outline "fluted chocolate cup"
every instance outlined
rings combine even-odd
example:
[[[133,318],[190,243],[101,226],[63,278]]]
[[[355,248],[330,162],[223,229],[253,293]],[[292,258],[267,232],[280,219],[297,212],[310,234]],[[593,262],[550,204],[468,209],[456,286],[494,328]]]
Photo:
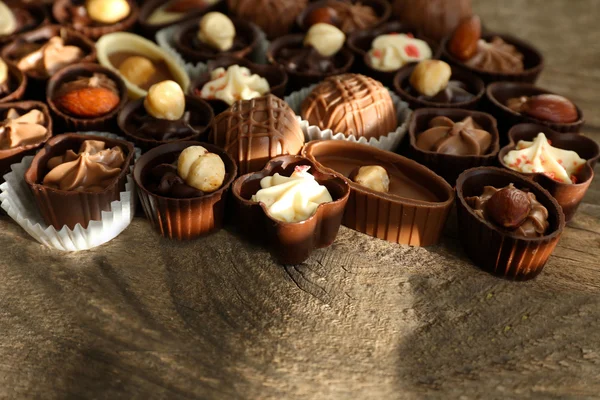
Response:
[[[377,238],[400,244],[406,244],[416,246],[426,246],[436,244],[439,240],[454,200],[454,193],[451,186],[442,178],[426,167],[405,157],[367,145],[345,141],[331,140],[309,142],[304,148],[303,155],[325,170],[342,176],[349,182],[351,193],[346,207],[343,223],[347,227]],[[377,165],[385,168],[390,179],[390,189],[388,193],[376,191],[355,182],[350,178],[359,167]]]
[[[84,35],[92,40],[96,40],[103,35],[119,31],[127,31],[132,30],[137,20],[139,13],[139,9],[135,0],[127,0],[130,7],[130,12],[128,16],[122,20],[112,24],[99,24],[93,23],[89,25],[79,24],[73,24],[72,18],[68,10],[68,6],[75,5],[84,4],[85,0],[56,0],[53,5],[52,12],[54,18],[57,22],[80,32]]]
[[[507,169],[512,170],[505,162],[504,158],[510,151],[515,149],[519,141],[533,141],[539,133],[544,133],[553,146],[561,149],[574,151],[587,162],[575,176],[578,182],[572,183],[559,182],[542,173],[519,173],[526,177],[535,181],[547,190],[557,201],[561,206],[565,215],[566,222],[570,221],[574,216],[594,177],[594,168],[600,156],[600,146],[593,139],[574,133],[560,133],[552,130],[545,125],[533,124],[517,124],[508,133],[510,143],[501,149],[498,155],[499,164]]]
[[[228,154],[218,147],[210,144],[191,141],[164,144],[155,148],[142,155],[137,161],[134,170],[134,178],[138,191],[138,195],[147,218],[158,232],[166,238],[181,240],[189,240],[215,231],[222,228],[228,191],[237,174],[237,167],[235,162]],[[224,162],[226,174],[225,179],[221,187],[217,190],[199,197],[189,198],[172,198],[159,195],[147,189],[148,177],[154,167],[160,164],[176,162],[179,155],[184,149],[191,146],[202,146],[210,152],[217,154]]]
[[[468,110],[436,108],[422,108],[413,112],[408,128],[410,143],[411,158],[429,168],[444,178],[450,185],[454,186],[457,178],[463,171],[475,167],[496,165],[499,148],[499,135],[495,118],[486,113]],[[492,135],[492,141],[490,147],[484,155],[468,155],[446,154],[420,149],[416,144],[418,135],[429,129],[429,124],[432,119],[439,116],[449,117],[454,122],[458,122],[468,117],[473,118],[474,122]]]
[[[293,156],[279,156],[269,161],[263,170],[243,175],[234,182],[232,190],[235,207],[235,216],[237,224],[246,237],[253,241],[257,241],[268,247],[271,253],[281,264],[290,265],[299,264],[306,260],[314,249],[326,247],[332,244],[336,237],[341,223],[350,190],[347,182],[340,177],[324,170],[317,164],[301,156]],[[328,189],[333,201],[320,204],[317,208],[315,213],[306,220],[298,222],[283,222],[272,217],[264,203],[253,202],[250,198],[260,190],[260,182],[262,178],[278,173],[284,176],[289,176],[293,173],[296,166],[310,166],[309,172],[314,176],[316,181]]]
[[[191,84],[189,94],[196,97],[201,98],[200,93],[204,85],[211,80],[211,72],[216,69],[221,67],[226,69],[230,66],[237,65],[248,68],[252,74],[256,74],[264,78],[268,81],[270,89],[270,93],[280,98],[284,98],[286,86],[288,81],[288,76],[282,66],[270,65],[256,64],[246,59],[235,57],[227,56],[225,57],[220,57],[207,63],[208,71],[200,75],[197,80]],[[213,109],[215,116],[226,110],[230,105],[223,101],[218,99],[204,99]]]
[[[582,110],[576,105],[578,116],[576,121],[569,123],[557,123],[545,120],[537,119],[510,109],[506,104],[509,99],[524,96],[533,96],[545,94],[556,94],[550,91],[532,84],[519,82],[496,82],[487,86],[486,93],[487,102],[491,112],[499,122],[500,132],[506,134],[510,128],[517,124],[526,123],[542,124],[555,131],[563,133],[578,133],[581,129],[585,122]]]
[[[99,221],[102,217],[102,211],[110,211],[112,202],[120,199],[120,193],[124,191],[130,166],[133,162],[134,154],[134,148],[131,142],[99,136],[76,134],[62,134],[51,138],[36,155],[25,175],[25,181],[30,187],[44,221],[58,230],[65,226],[73,230],[78,223],[84,230],[92,220]],[[63,155],[69,150],[78,151],[85,140],[95,140],[105,142],[108,149],[117,146],[123,150],[125,159],[120,172],[104,190],[98,192],[76,191],[61,190],[43,185],[43,179],[49,171],[47,165],[49,160],[54,157]]]
[[[91,131],[95,130],[110,131],[115,131],[118,127],[116,122],[117,116],[120,111],[125,105],[127,101],[128,95],[127,87],[119,75],[112,70],[97,64],[87,63],[79,63],[66,67],[51,77],[47,84],[46,95],[46,101],[52,112],[55,122],[63,132],[76,131]],[[55,102],[55,95],[57,90],[65,83],[81,78],[87,78],[92,77],[96,73],[105,75],[116,84],[119,97],[119,103],[115,108],[106,114],[91,118],[87,118],[77,117],[68,113]]]
[[[467,91],[473,95],[473,98],[467,101],[455,103],[444,102],[436,102],[417,98],[409,93],[408,89],[410,85],[409,81],[411,75],[417,64],[412,63],[403,67],[395,74],[393,82],[394,89],[401,99],[408,103],[411,109],[415,110],[421,108],[445,108],[468,109],[476,109],[485,93],[485,86],[482,80],[475,75],[465,70],[458,67],[451,67],[451,80],[456,80],[461,82],[466,85]]]
[[[3,103],[12,102],[21,100],[24,96],[26,91],[27,85],[27,76],[13,63],[9,61],[5,61],[8,68],[8,81],[9,93],[4,96],[5,97],[0,97],[0,104]]]
[[[480,268],[496,275],[511,279],[521,280],[530,279],[539,275],[559,240],[565,225],[565,217],[559,204],[548,192],[538,184],[516,173],[503,169],[491,167],[480,167],[467,170],[459,176],[456,187],[459,240],[470,259]],[[464,198],[481,195],[485,186],[492,186],[498,188],[503,188],[512,183],[518,189],[529,191],[536,196],[536,200],[542,204],[548,211],[549,228],[544,236],[531,238],[516,235],[501,229],[496,225],[477,216]]]

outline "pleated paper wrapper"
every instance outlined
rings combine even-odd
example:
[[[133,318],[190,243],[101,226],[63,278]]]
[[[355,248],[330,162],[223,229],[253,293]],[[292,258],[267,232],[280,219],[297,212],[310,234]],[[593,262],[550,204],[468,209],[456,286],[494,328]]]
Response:
[[[120,193],[120,200],[112,202],[110,211],[103,211],[101,221],[90,221],[86,230],[79,224],[72,230],[65,226],[59,231],[44,222],[30,188],[25,181],[24,177],[25,173],[31,164],[34,156],[27,156],[20,163],[11,165],[12,171],[4,176],[5,181],[0,187],[0,196],[1,206],[9,216],[36,240],[46,246],[58,250],[71,252],[91,249],[110,241],[124,231],[131,222],[135,213],[135,186],[131,172],[134,166],[130,166],[130,172],[127,176],[126,189]],[[79,132],[79,133],[119,139],[123,139],[117,135],[101,132]],[[140,150],[135,148],[135,158],[139,158]]]
[[[412,112],[407,103],[402,101],[395,93],[388,89],[397,113],[397,117],[399,125],[396,130],[378,138],[368,138],[362,137],[358,138],[353,135],[347,136],[343,133],[339,132],[333,132],[331,129],[321,130],[318,126],[310,125],[308,121],[302,119],[300,116],[301,105],[304,100],[317,85],[315,84],[292,93],[284,99],[296,114],[298,120],[304,133],[306,141],[319,140],[342,140],[366,144],[383,150],[394,151],[398,146],[400,142],[407,132],[409,120]]]

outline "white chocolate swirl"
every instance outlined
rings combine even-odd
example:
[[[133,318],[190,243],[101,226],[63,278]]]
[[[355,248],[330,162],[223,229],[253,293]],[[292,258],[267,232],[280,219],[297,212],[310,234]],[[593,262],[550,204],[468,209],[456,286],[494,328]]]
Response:
[[[270,87],[268,81],[264,78],[256,74],[252,74],[248,68],[237,65],[231,65],[226,70],[223,68],[217,68],[211,72],[211,80],[203,86],[200,93],[200,97],[204,99],[218,99],[223,101],[230,105],[239,100],[249,100],[264,95],[270,91]]]
[[[405,34],[392,33],[378,36],[374,39],[368,54],[370,65],[374,68],[381,71],[394,71],[411,62],[421,61],[427,59],[431,59],[432,55],[431,49],[425,41],[411,37]]]

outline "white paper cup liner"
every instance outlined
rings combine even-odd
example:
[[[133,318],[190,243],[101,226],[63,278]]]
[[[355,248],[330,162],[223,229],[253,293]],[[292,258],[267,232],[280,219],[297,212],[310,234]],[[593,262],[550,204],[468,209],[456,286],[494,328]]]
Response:
[[[319,140],[342,140],[365,144],[384,150],[393,151],[397,148],[400,142],[407,132],[409,120],[412,112],[407,103],[402,101],[394,92],[388,89],[393,103],[397,112],[397,117],[399,125],[395,131],[391,132],[387,135],[376,138],[357,137],[353,135],[347,136],[343,133],[339,132],[333,132],[331,129],[321,130],[318,126],[310,125],[308,121],[302,119],[300,116],[301,105],[304,100],[317,85],[315,84],[292,93],[284,99],[292,109],[294,111],[304,133],[306,141]]]
[[[177,50],[175,44],[175,34],[179,28],[177,25],[173,25],[156,32],[156,40],[159,46],[163,49],[179,63],[183,65],[192,82],[198,79],[200,75],[208,71],[207,64],[202,62],[196,63],[186,62],[184,58]],[[267,60],[266,55],[269,44],[265,34],[261,29],[257,28],[259,32],[258,46],[254,50],[250,58],[251,61],[258,64],[266,64]]]
[[[0,196],[1,206],[9,216],[36,240],[45,246],[59,250],[72,252],[90,249],[106,243],[120,234],[131,222],[135,213],[136,198],[135,193],[135,186],[132,176],[133,164],[127,178],[125,191],[120,193],[120,200],[112,202],[110,211],[103,211],[101,221],[91,221],[85,230],[79,223],[72,230],[65,226],[59,230],[47,225],[42,217],[30,188],[24,178],[25,173],[31,164],[34,156],[27,156],[19,163],[11,165],[12,172],[4,175],[5,182],[0,187]],[[101,132],[79,132],[79,133],[119,139],[123,139],[117,135]],[[141,153],[139,149],[135,147],[135,159],[139,157]]]

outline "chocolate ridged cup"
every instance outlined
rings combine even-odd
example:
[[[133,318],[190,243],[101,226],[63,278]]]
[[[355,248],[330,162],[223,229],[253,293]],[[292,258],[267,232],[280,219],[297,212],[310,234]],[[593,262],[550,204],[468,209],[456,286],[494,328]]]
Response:
[[[408,103],[411,109],[415,110],[421,108],[441,108],[472,109],[476,109],[485,93],[485,86],[482,80],[477,76],[459,67],[451,66],[451,76],[450,80],[454,80],[459,81],[466,85],[467,89],[473,96],[472,100],[455,103],[450,103],[436,102],[417,98],[411,94],[406,90],[410,85],[409,81],[411,75],[417,64],[410,64],[401,68],[394,77],[393,83],[395,91],[401,99]]]
[[[560,133],[552,130],[545,125],[535,124],[517,124],[508,133],[510,143],[501,149],[498,155],[499,164],[509,170],[514,171],[504,162],[504,158],[510,151],[515,149],[519,141],[533,141],[539,133],[544,133],[552,146],[561,149],[574,151],[586,161],[581,171],[575,174],[578,180],[574,184],[559,182],[542,173],[524,173],[515,171],[538,183],[547,190],[557,201],[561,206],[565,215],[566,222],[570,221],[574,216],[594,177],[594,168],[600,156],[600,146],[593,139],[574,133]]]
[[[176,50],[182,55],[185,61],[193,63],[204,62],[217,58],[230,56],[242,58],[249,57],[258,45],[259,41],[259,30],[253,23],[233,17],[230,19],[235,27],[236,37],[241,37],[245,42],[246,46],[240,49],[224,51],[220,52],[215,50],[210,52],[194,47],[193,43],[197,38],[201,17],[188,21],[178,27],[177,31],[174,36],[175,46]]]
[[[256,64],[246,59],[229,56],[224,56],[208,62],[207,65],[208,71],[202,74],[191,84],[189,94],[196,97],[200,97],[196,92],[201,91],[202,87],[211,80],[210,77],[213,70],[221,67],[226,69],[232,65],[239,65],[248,68],[252,74],[256,74],[264,78],[268,81],[270,88],[270,93],[278,97],[283,98],[285,93],[285,89],[288,81],[288,76],[283,67],[274,65]],[[204,99],[213,109],[215,116],[226,110],[230,105],[220,99]]]
[[[351,51],[346,48],[342,48],[335,56],[340,61],[336,63],[337,68],[332,73],[309,72],[304,72],[288,69],[285,64],[279,62],[279,54],[282,49],[287,48],[303,48],[304,34],[293,34],[280,37],[272,41],[267,51],[267,58],[270,63],[275,65],[282,66],[288,75],[288,84],[286,90],[287,94],[319,82],[329,76],[341,74],[349,71],[354,61],[354,56]]]
[[[324,170],[317,164],[301,156],[279,156],[269,161],[263,170],[241,176],[234,183],[232,189],[235,208],[235,220],[240,229],[249,240],[259,242],[266,246],[279,263],[286,265],[299,264],[306,260],[314,249],[326,247],[332,244],[338,232],[344,212],[344,208],[348,200],[350,190],[347,182],[340,177]],[[327,188],[332,197],[333,201],[319,204],[315,213],[306,220],[298,222],[284,222],[271,217],[265,204],[249,200],[261,189],[260,182],[262,178],[278,173],[284,176],[289,176],[293,173],[296,166],[311,166],[308,172],[314,176],[316,181]]]
[[[160,30],[173,25],[182,23],[189,20],[196,18],[212,11],[226,12],[226,4],[225,0],[218,0],[215,4],[209,5],[203,8],[196,8],[183,14],[182,18],[167,23],[155,24],[148,23],[149,18],[154,11],[162,5],[169,2],[164,0],[150,0],[144,2],[141,6],[138,18],[138,25],[143,35],[148,38],[153,39],[156,33]]]
[[[25,180],[31,189],[41,214],[45,222],[59,230],[65,225],[73,230],[78,223],[85,229],[92,220],[101,221],[103,211],[109,211],[112,202],[120,199],[120,193],[125,190],[126,178],[129,173],[129,167],[133,163],[134,149],[133,145],[127,141],[97,136],[77,134],[66,134],[52,137],[36,155],[25,175]],[[121,167],[121,171],[104,190],[97,192],[75,191],[62,190],[46,186],[42,183],[44,178],[49,171],[47,164],[52,157],[64,155],[68,149],[78,152],[82,143],[87,140],[95,140],[105,142],[108,149],[117,146],[123,150],[125,157],[125,161]]]
[[[71,65],[61,70],[50,78],[47,85],[46,94],[46,101],[51,110],[55,120],[55,124],[62,132],[77,131],[91,131],[95,130],[114,131],[118,128],[116,121],[118,113],[126,104],[128,95],[126,85],[119,75],[113,71],[97,64],[85,63],[81,63]],[[79,117],[66,113],[60,106],[55,103],[54,96],[64,83],[70,82],[79,78],[87,78],[92,77],[95,73],[102,74],[106,76],[115,83],[118,91],[119,103],[114,109],[104,115],[93,118],[85,118]]]
[[[471,260],[480,268],[494,274],[511,279],[523,280],[532,278],[541,272],[559,240],[565,225],[565,217],[559,204],[547,191],[538,184],[516,173],[503,169],[491,167],[481,167],[467,170],[460,175],[456,184],[458,225],[459,238],[465,251]],[[518,236],[501,229],[496,225],[477,216],[464,198],[481,195],[485,186],[492,186],[496,188],[503,188],[511,183],[518,189],[526,190],[534,194],[537,201],[543,205],[548,211],[548,216],[549,227],[546,234],[540,237],[528,237]]]
[[[8,68],[8,73],[9,87],[12,91],[3,97],[0,97],[0,104],[2,103],[13,102],[21,100],[24,96],[26,91],[27,85],[27,76],[13,63],[9,61],[5,61]]]
[[[201,127],[196,132],[185,137],[171,140],[158,140],[147,137],[143,137],[137,133],[138,126],[130,120],[134,113],[139,112],[145,113],[144,104],[145,97],[137,100],[128,102],[121,110],[118,115],[117,120],[118,125],[123,134],[137,146],[144,151],[154,148],[167,143],[205,139],[210,130],[214,118],[214,114],[210,105],[201,99],[187,95],[185,97],[185,111],[190,113],[190,120],[194,122],[190,125]]]
[[[499,135],[495,118],[486,113],[475,111],[457,109],[423,108],[413,112],[408,128],[410,143],[411,158],[429,168],[444,178],[450,185],[454,186],[457,178],[461,173],[470,168],[496,165],[499,148]],[[432,119],[439,116],[447,117],[454,122],[458,122],[470,116],[482,129],[492,134],[492,141],[490,147],[484,155],[466,155],[446,154],[420,149],[416,144],[418,136],[430,128],[429,124]]]
[[[508,44],[515,46],[517,50],[523,54],[524,71],[512,73],[491,72],[478,68],[470,67],[455,57],[449,50],[449,43],[452,35],[445,38],[441,45],[443,53],[443,59],[448,61],[450,64],[459,66],[464,68],[480,77],[486,85],[493,82],[502,81],[525,82],[534,83],[538,78],[544,67],[544,59],[542,54],[530,43],[508,34],[502,34],[488,33],[481,36],[483,40],[489,41],[494,37],[499,37]]]
[[[10,171],[10,166],[21,161],[23,157],[34,154],[39,148],[43,146],[46,141],[52,137],[53,131],[53,124],[49,109],[45,104],[37,101],[21,101],[17,102],[0,103],[0,120],[4,120],[4,117],[8,111],[12,108],[16,109],[20,114],[24,114],[34,109],[40,110],[44,115],[46,121],[45,126],[47,130],[44,140],[37,144],[32,145],[20,146],[10,149],[0,150],[0,182],[4,182],[3,176]]]
[[[84,53],[84,57],[76,62],[95,62],[96,58],[96,51],[94,43],[82,34],[73,30],[57,25],[47,25],[37,29],[18,36],[10,43],[3,47],[0,54],[3,59],[15,63],[28,54],[20,54],[21,48],[27,43],[47,41],[53,37],[59,36],[63,38],[66,45],[71,45],[79,47]],[[44,101],[45,99],[46,84],[49,78],[48,76],[42,76],[32,71],[26,71],[25,73],[28,77],[27,93],[26,97],[33,99]]]
[[[119,31],[128,31],[133,29],[138,17],[139,9],[135,0],[127,0],[130,7],[130,13],[126,18],[113,24],[105,24],[77,25],[73,25],[71,17],[67,9],[69,5],[84,4],[84,0],[56,0],[53,5],[52,9],[52,13],[55,20],[62,25],[69,27],[80,32],[87,37],[95,41],[103,35]]]
[[[142,155],[137,161],[133,173],[138,190],[138,194],[146,216],[156,230],[167,238],[181,240],[189,240],[215,231],[222,228],[228,190],[237,174],[237,167],[233,159],[219,147],[210,144],[192,141],[168,143],[155,148]],[[219,189],[211,193],[207,193],[200,197],[188,198],[177,198],[165,197],[148,190],[146,182],[152,168],[160,164],[176,162],[179,155],[184,149],[191,146],[201,146],[220,156],[225,166],[226,175],[223,183]]]
[[[375,28],[381,25],[387,21],[391,14],[391,4],[386,0],[362,0],[358,1],[350,1],[350,3],[360,3],[361,5],[371,7],[378,19],[369,29]],[[334,3],[338,1],[349,2],[345,0],[322,0],[318,1],[310,2],[306,8],[297,16],[296,23],[302,31],[306,32],[310,27],[305,21],[312,11],[318,8],[325,7],[332,2]],[[351,33],[359,32],[360,31],[355,31]]]
[[[372,77],[381,82],[387,87],[393,87],[394,78],[399,69],[391,71],[382,71],[375,68],[369,63],[368,53],[375,38],[381,35],[395,33],[413,34],[416,39],[420,39],[426,42],[432,50],[432,59],[439,59],[441,56],[441,47],[434,41],[420,34],[418,30],[406,24],[395,21],[386,23],[374,29],[354,32],[348,36],[346,44],[348,48],[352,51],[355,57],[355,61],[351,71],[364,74]]]
[[[4,2],[12,11],[16,8],[22,8],[27,10],[35,19],[35,27],[25,30],[21,29],[9,35],[0,35],[0,48],[1,46],[12,41],[21,34],[38,28],[49,23],[49,16],[44,6],[31,1],[27,2],[20,0],[4,0]]]
[[[452,188],[445,180],[423,165],[397,154],[366,145],[344,141],[327,140],[310,142],[304,147],[303,155],[327,171],[341,175],[348,181],[351,189],[350,197],[346,206],[343,224],[350,228],[374,237],[396,243],[417,246],[426,246],[436,244],[439,240],[454,200],[454,193]],[[377,165],[385,168],[390,178],[390,191],[386,193],[373,190],[348,179],[359,167]]]
[[[585,122],[582,110],[575,104],[579,118],[574,122],[568,123],[559,123],[538,119],[512,110],[506,106],[506,102],[510,99],[522,96],[532,96],[544,94],[555,94],[555,93],[532,84],[517,82],[496,82],[489,85],[486,90],[487,103],[491,113],[495,116],[499,123],[500,132],[505,133],[516,124],[525,123],[531,123],[544,125],[555,131],[563,133],[578,133],[581,129]]]

